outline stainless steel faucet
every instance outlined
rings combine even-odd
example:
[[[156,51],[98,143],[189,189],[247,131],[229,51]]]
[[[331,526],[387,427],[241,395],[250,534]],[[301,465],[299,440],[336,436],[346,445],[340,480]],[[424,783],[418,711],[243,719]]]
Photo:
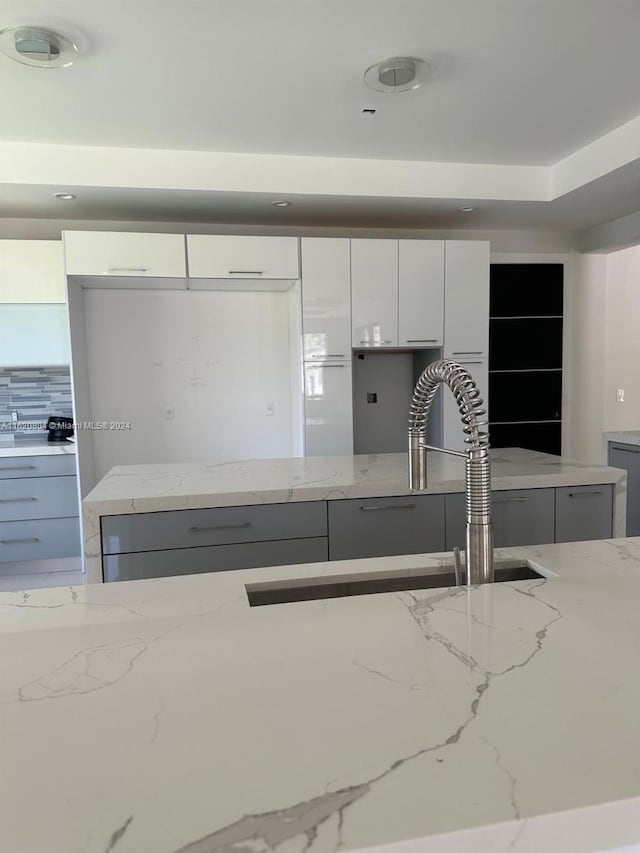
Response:
[[[472,377],[461,365],[451,360],[441,360],[428,365],[416,383],[410,408],[408,433],[409,441],[409,486],[413,491],[427,488],[427,450],[434,450],[465,458],[466,521],[466,585],[494,582],[493,533],[491,517],[491,478],[487,422],[483,419],[486,414],[478,387]],[[442,384],[447,385],[454,395],[459,409],[468,449],[465,453],[426,445],[426,436],[429,410],[438,389]]]

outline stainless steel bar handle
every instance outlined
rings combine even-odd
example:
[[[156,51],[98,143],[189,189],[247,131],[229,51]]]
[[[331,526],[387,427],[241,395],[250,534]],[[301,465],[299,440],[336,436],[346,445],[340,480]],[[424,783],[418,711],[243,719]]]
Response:
[[[234,275],[262,275],[264,271],[260,270],[229,270],[227,274]]]
[[[4,498],[0,499],[0,504],[16,503],[27,502],[32,502],[37,501],[37,497],[17,497],[15,498]]]
[[[528,502],[528,497],[524,496],[520,496],[504,498],[501,498],[497,496],[493,496],[493,502],[496,503],[524,502]]]
[[[591,497],[602,496],[604,492],[598,491],[590,491],[586,492],[574,492],[568,493],[569,498],[580,497]]]
[[[112,267],[108,269],[108,273],[114,274],[123,273],[144,273],[148,272],[150,268],[136,267]]]
[[[475,365],[482,364],[482,360],[466,360],[464,361],[460,361],[459,364],[464,365]]]
[[[322,364],[318,365],[324,368],[344,368],[345,366],[344,364],[340,364],[329,363],[325,364]]]
[[[314,359],[318,359],[323,360],[335,358],[345,358],[344,354],[327,354],[325,355],[312,355],[311,358]]]
[[[437,339],[406,339],[406,343],[437,343]]]
[[[481,356],[484,353],[481,351],[455,351],[451,354],[456,355]]]
[[[37,466],[33,465],[22,465],[18,466],[0,466],[0,471],[8,471],[29,470],[35,470]]]
[[[4,545],[25,544],[30,544],[42,542],[39,538],[35,537],[30,538],[24,538],[6,539],[0,540],[0,544]]]
[[[618,448],[614,448],[623,452],[628,452],[638,454],[640,453],[640,450],[636,450],[629,447],[623,447],[625,448],[616,447]]]
[[[189,528],[189,531],[194,533],[211,531],[215,531],[233,529],[245,529],[251,527],[251,522],[247,521],[243,522],[205,526],[193,526]]]
[[[375,346],[380,345],[389,345],[393,343],[391,340],[373,341],[361,340],[360,343],[362,345],[371,345]]]
[[[409,503],[407,504],[376,505],[372,506],[361,506],[360,510],[365,512],[372,511],[395,510],[414,509],[417,505],[414,503]]]

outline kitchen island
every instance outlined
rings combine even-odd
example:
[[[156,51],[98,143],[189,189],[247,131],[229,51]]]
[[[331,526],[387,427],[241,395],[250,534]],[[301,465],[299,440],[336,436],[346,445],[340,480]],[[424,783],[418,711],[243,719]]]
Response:
[[[118,580],[188,572],[436,551],[464,543],[464,460],[438,453],[428,453],[428,487],[418,494],[409,492],[406,454],[391,454],[239,461],[230,463],[201,463],[115,466],[83,501],[84,550],[88,581]],[[586,464],[518,448],[492,450],[495,544],[510,546],[626,535],[626,472],[610,467]]]
[[[638,799],[640,795],[637,660],[639,647],[640,539],[621,539],[515,549],[498,555],[526,558],[550,575],[531,580],[472,588],[433,589],[250,607],[245,586],[254,582],[441,568],[448,555],[412,556],[270,568],[0,595],[0,850],[16,853],[214,853],[221,851],[347,851],[417,839],[402,851],[598,851],[640,841]]]

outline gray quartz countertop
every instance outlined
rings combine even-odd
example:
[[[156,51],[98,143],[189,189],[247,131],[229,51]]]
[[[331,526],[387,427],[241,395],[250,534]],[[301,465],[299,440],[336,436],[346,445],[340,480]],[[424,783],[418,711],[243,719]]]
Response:
[[[45,439],[32,441],[24,440],[13,441],[0,438],[0,459],[5,458],[12,458],[34,456],[76,455],[76,445],[72,442],[50,442]]]
[[[511,549],[500,555],[524,558],[556,575],[472,588],[432,589],[250,607],[245,584],[376,572],[409,573],[421,567],[436,571],[450,555],[419,555],[259,569],[0,595],[0,849],[9,853],[321,853],[379,848],[399,853],[587,851],[622,848],[640,841],[638,757],[640,538]]]
[[[609,431],[604,433],[605,440],[608,441],[622,443],[631,445],[640,446],[640,431],[628,430],[630,431]]]

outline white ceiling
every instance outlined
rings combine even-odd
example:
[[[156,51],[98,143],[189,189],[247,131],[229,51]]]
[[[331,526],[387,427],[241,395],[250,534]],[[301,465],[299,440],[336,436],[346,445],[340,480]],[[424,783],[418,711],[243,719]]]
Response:
[[[175,151],[172,180],[164,184],[161,173],[144,182],[120,182],[115,172],[102,182],[70,171],[32,176],[6,162],[0,181],[0,216],[61,216],[48,191],[76,186],[79,197],[73,218],[134,218],[218,221],[383,224],[418,226],[455,225],[461,219],[456,207],[471,199],[482,203],[476,227],[537,227],[579,230],[640,208],[640,132],[636,150],[571,184],[572,193],[545,193],[556,164],[640,115],[640,0],[223,0],[0,0],[0,27],[21,24],[45,25],[76,38],[82,54],[70,69],[46,70],[25,67],[0,55],[0,83],[3,94],[0,137],[5,142]],[[267,202],[273,196],[239,186],[213,187],[210,173],[200,195],[177,181],[182,152],[192,151],[303,156],[310,159],[294,167],[313,173],[316,157],[384,161],[451,164],[449,189],[433,193],[429,180],[416,170],[415,191],[394,191],[391,175],[383,189],[340,190],[339,181],[325,191],[310,191],[309,181],[297,193],[295,179],[278,184],[296,204],[286,211],[274,211]],[[362,73],[370,63],[394,55],[417,56],[432,64],[431,82],[416,92],[394,95],[372,92],[362,82]],[[492,194],[453,179],[454,164],[462,177],[471,163],[507,168],[543,166],[536,192],[510,191],[506,178]],[[364,106],[378,110],[373,118],[362,114]]]

